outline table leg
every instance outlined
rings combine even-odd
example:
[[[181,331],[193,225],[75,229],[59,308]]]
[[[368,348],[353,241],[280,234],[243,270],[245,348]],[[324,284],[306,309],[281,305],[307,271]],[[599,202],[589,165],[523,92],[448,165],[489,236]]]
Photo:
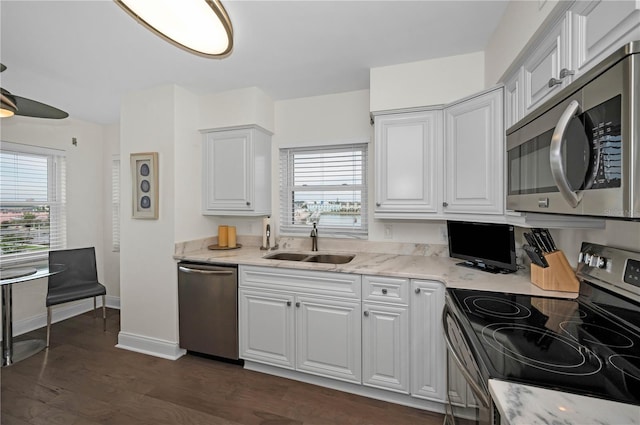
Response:
[[[12,320],[12,284],[2,285],[2,366],[6,366],[12,364],[13,352],[13,343]]]
[[[37,339],[13,342],[12,301],[12,284],[2,285],[2,366],[9,366],[19,361],[27,358],[43,350],[46,345],[46,341]]]

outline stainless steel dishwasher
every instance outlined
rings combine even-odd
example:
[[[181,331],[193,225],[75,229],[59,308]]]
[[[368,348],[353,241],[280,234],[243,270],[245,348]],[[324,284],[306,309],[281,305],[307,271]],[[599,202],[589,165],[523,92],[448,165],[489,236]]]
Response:
[[[238,335],[238,286],[237,267],[183,262],[179,262],[178,267],[179,332],[180,347],[187,350],[233,360],[239,360]]]

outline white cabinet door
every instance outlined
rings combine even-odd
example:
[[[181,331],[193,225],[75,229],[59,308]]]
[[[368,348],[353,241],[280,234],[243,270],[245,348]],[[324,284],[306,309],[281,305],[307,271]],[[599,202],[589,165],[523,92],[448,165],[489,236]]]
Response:
[[[376,196],[375,217],[391,218],[394,213],[436,213],[438,209],[437,189],[439,185],[440,162],[441,124],[442,116],[440,110],[376,116],[375,121],[375,174]]]
[[[444,304],[444,285],[438,282],[422,280],[411,280],[412,295],[410,308],[411,312],[411,396],[444,402],[446,398],[446,358],[442,327],[442,312]]]
[[[296,370],[350,382],[361,383],[361,308],[360,303],[303,296],[296,296]]]
[[[239,290],[240,358],[275,365],[291,369],[295,368],[294,315],[294,298],[293,294],[243,289]]]
[[[572,9],[573,15],[573,47],[572,57],[576,72],[575,77],[585,72],[621,46],[628,42],[640,39],[640,1],[605,1],[595,0],[576,2]]]
[[[272,212],[270,206],[271,198],[271,158],[270,135],[257,127],[249,127],[214,131],[204,132],[203,157],[203,214],[214,215],[268,215]]]
[[[367,386],[376,387],[403,393],[409,393],[409,325],[408,308],[404,306],[393,306],[374,303],[363,304],[362,332],[363,346],[363,384]]]
[[[571,70],[570,57],[570,19],[564,17],[555,25],[541,42],[534,52],[525,62],[523,66],[524,78],[524,86],[525,114],[530,112],[570,82],[571,78],[561,77],[561,69]]]
[[[524,117],[524,98],[523,94],[524,72],[522,67],[505,82],[505,102],[504,106],[505,128],[507,129]]]
[[[503,90],[501,86],[450,106],[445,109],[445,179],[444,187],[445,197],[443,205],[445,213],[503,214],[504,208],[504,168],[503,157],[504,153]]]

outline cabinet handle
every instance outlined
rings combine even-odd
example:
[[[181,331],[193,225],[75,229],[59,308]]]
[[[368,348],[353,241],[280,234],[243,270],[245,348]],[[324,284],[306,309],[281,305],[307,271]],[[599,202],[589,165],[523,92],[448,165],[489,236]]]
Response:
[[[364,311],[364,313],[363,313],[365,317],[369,317],[369,311]]]
[[[561,79],[551,78],[548,83],[548,87],[551,88],[557,85],[563,84]]]
[[[443,202],[442,205],[442,206],[446,208],[447,206],[448,208],[448,203],[447,202]]]
[[[386,295],[388,291],[387,290],[386,288],[383,288],[381,292],[382,292],[382,294]]]
[[[567,77],[575,74],[575,72],[574,70],[570,70],[566,68],[561,69],[559,76],[561,80]]]
[[[247,206],[250,206],[251,204],[250,200],[249,202],[248,200],[246,203]]]
[[[421,290],[420,288],[416,288],[415,291],[416,294],[420,294]]]
[[[287,301],[286,305],[287,303],[287,306],[291,306],[292,304],[292,302],[291,301]]]
[[[299,308],[300,306],[300,302],[296,302],[296,307]]]

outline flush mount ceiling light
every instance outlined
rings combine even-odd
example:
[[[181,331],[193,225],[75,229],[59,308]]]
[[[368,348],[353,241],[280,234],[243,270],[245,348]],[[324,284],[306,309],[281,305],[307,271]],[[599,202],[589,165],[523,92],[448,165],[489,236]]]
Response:
[[[135,19],[158,35],[171,43],[192,53],[206,57],[220,58],[229,55],[233,46],[233,31],[230,19],[221,3],[217,0],[113,0]]]

